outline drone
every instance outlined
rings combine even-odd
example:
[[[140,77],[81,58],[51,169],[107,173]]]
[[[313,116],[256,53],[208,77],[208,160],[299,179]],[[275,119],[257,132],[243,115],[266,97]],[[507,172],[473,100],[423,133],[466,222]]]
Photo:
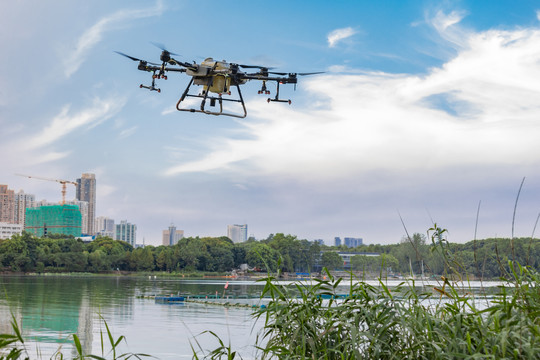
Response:
[[[173,72],[186,74],[192,78],[175,106],[178,111],[196,112],[211,115],[221,115],[242,118],[247,117],[247,112],[240,86],[251,80],[263,81],[258,94],[271,95],[266,83],[276,82],[276,92],[275,97],[266,99],[269,102],[292,103],[290,99],[280,99],[279,94],[280,84],[294,84],[295,90],[299,76],[320,74],[324,72],[295,73],[273,72],[271,67],[230,63],[224,60],[217,61],[210,57],[198,63],[194,61],[190,63],[176,60],[171,56],[181,56],[169,51],[162,46],[155,45],[162,50],[160,57],[161,64],[147,61],[117,51],[115,52],[138,63],[138,70],[152,73],[152,80],[150,85],[140,84],[140,88],[160,93],[161,89],[156,86],[156,80],[162,79],[167,80],[167,73]],[[224,111],[223,102],[233,102],[240,103],[244,113],[235,113]],[[196,98],[201,99],[200,108],[182,107],[182,103],[188,98]],[[190,92],[192,85],[202,86],[202,91],[196,93]],[[236,88],[237,97],[232,96],[231,88]],[[206,106],[209,102],[210,109]]]

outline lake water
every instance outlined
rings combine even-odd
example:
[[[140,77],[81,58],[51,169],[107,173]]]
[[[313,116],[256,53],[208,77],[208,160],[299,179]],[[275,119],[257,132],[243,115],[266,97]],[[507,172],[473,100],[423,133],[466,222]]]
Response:
[[[201,355],[201,348],[207,352],[218,347],[219,343],[208,331],[216,333],[226,344],[231,343],[232,349],[239,352],[244,359],[256,358],[255,344],[257,335],[263,324],[254,320],[252,316],[253,309],[201,304],[189,302],[174,304],[160,304],[149,298],[140,298],[141,295],[168,294],[208,294],[210,298],[216,294],[234,297],[257,297],[252,300],[237,300],[257,306],[263,305],[258,298],[263,288],[262,284],[252,281],[158,279],[144,277],[106,276],[0,276],[0,333],[11,333],[10,319],[12,313],[22,329],[30,359],[48,359],[60,348],[66,359],[74,358],[76,353],[72,340],[72,334],[79,335],[85,354],[101,355],[101,332],[105,335],[104,342],[109,344],[102,318],[106,321],[116,339],[122,335],[128,340],[120,348],[120,352],[146,353],[163,360],[193,357],[192,345]],[[474,289],[478,286],[492,288],[503,284],[499,282],[466,284]],[[437,286],[437,282],[417,281],[416,285],[428,287]],[[389,287],[398,285],[402,281],[392,280],[386,282]],[[378,281],[368,281],[373,285],[378,285]],[[282,280],[281,284],[293,284]],[[228,281],[228,289],[223,288]]]
[[[72,333],[79,336],[85,353],[101,355],[101,331],[105,334],[105,343],[109,343],[101,316],[106,320],[115,338],[126,336],[127,344],[122,345],[120,352],[146,353],[161,359],[191,358],[193,353],[191,346],[200,351],[199,346],[206,350],[213,349],[219,346],[218,341],[210,334],[200,334],[208,330],[217,334],[227,344],[230,340],[233,350],[238,350],[245,359],[254,358],[256,353],[254,347],[258,330],[263,326],[253,321],[251,308],[241,308],[199,304],[195,303],[159,304],[148,298],[137,298],[141,295],[190,293],[195,294],[214,294],[236,296],[259,296],[263,286],[253,282],[229,281],[228,289],[224,290],[225,280],[174,280],[125,277],[67,276],[1,276],[0,281],[0,333],[12,333],[10,322],[12,312],[22,329],[28,352],[31,358],[49,359],[59,347],[66,358],[73,358],[76,352],[71,339]]]

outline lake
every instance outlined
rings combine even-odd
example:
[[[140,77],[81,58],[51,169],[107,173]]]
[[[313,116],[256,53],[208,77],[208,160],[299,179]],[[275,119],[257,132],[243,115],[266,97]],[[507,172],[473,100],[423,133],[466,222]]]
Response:
[[[160,304],[149,298],[138,298],[142,295],[187,293],[194,294],[214,294],[236,296],[258,296],[263,288],[260,284],[250,281],[229,281],[229,286],[224,290],[225,280],[176,280],[118,276],[0,276],[0,333],[11,333],[11,312],[21,327],[30,358],[49,359],[59,347],[66,358],[73,358],[76,352],[71,339],[72,333],[79,336],[85,353],[101,355],[101,332],[105,333],[105,342],[108,343],[105,327],[100,317],[105,319],[115,338],[126,336],[127,344],[121,346],[121,352],[147,353],[161,359],[191,358],[193,353],[191,345],[200,351],[199,346],[206,350],[213,349],[219,346],[218,342],[211,334],[201,334],[208,330],[217,334],[227,344],[230,340],[233,350],[238,350],[245,359],[254,358],[257,332],[262,326],[251,317],[253,309],[200,304],[188,302],[175,304]]]
[[[256,358],[255,344],[257,335],[263,324],[254,320],[252,316],[253,309],[202,304],[190,302],[171,304],[156,303],[153,298],[140,298],[145,295],[186,294],[208,294],[210,298],[216,294],[233,297],[256,298],[251,300],[236,300],[259,307],[263,303],[258,298],[264,286],[257,282],[219,279],[205,280],[194,280],[117,276],[12,276],[0,276],[0,333],[11,333],[10,319],[12,313],[21,327],[31,359],[48,359],[60,348],[66,359],[74,358],[76,353],[71,337],[73,333],[79,335],[85,354],[101,355],[101,333],[105,333],[105,343],[109,343],[102,318],[106,320],[115,338],[125,336],[128,342],[120,348],[120,352],[146,353],[163,360],[193,357],[192,345],[200,354],[202,348],[207,352],[219,346],[217,339],[204,331],[213,331],[227,344],[230,342],[234,351],[238,351],[244,359]],[[496,289],[502,282],[469,283],[467,287]],[[417,281],[415,285],[424,285],[427,289],[440,283],[433,281]],[[402,280],[385,281],[389,287],[397,286]],[[377,286],[379,281],[373,280],[367,283]],[[281,284],[293,284],[293,281],[280,281]],[[350,282],[344,281],[341,285],[346,286]]]

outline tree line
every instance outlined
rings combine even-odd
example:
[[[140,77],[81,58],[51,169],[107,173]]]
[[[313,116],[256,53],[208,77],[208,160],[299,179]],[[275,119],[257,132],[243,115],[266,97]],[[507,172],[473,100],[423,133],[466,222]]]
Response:
[[[389,276],[400,274],[406,277],[410,274],[432,276],[457,273],[478,278],[494,278],[505,275],[509,270],[507,261],[514,261],[540,270],[540,240],[528,238],[510,239],[497,238],[472,241],[463,244],[449,243],[440,236],[428,236],[418,233],[404,237],[398,243],[389,245],[364,245],[354,248],[328,246],[281,233],[273,234],[262,240],[251,239],[243,243],[233,243],[228,237],[184,237],[174,246],[146,246],[142,248],[134,248],[128,243],[101,236],[89,243],[64,235],[50,235],[46,238],[39,238],[24,232],[0,241],[0,266],[4,271],[21,272],[76,272],[147,271],[225,273],[239,268],[241,264],[246,264],[255,271],[278,270],[291,273],[320,271],[324,267],[333,270],[350,270],[361,274]],[[344,262],[338,252],[359,253],[351,255],[350,262]]]

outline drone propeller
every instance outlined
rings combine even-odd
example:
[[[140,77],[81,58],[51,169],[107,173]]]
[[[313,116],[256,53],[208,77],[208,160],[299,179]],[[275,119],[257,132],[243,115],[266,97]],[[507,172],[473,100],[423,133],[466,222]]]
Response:
[[[319,72],[314,72],[302,73],[298,73],[294,75],[305,76],[319,74],[326,73],[323,71]]]
[[[128,58],[134,61],[137,61],[147,63],[154,65],[159,65],[159,64],[146,61],[146,60],[139,59],[123,53],[118,51],[114,51],[118,54]]]
[[[249,65],[239,64],[237,65],[243,68],[249,69],[250,68],[254,68],[262,70],[266,70],[273,69],[273,67],[268,67],[256,65]]]
[[[170,51],[162,44],[154,42],[151,42],[151,44],[155,46],[165,52],[171,55],[177,56],[181,56],[181,55]]]

